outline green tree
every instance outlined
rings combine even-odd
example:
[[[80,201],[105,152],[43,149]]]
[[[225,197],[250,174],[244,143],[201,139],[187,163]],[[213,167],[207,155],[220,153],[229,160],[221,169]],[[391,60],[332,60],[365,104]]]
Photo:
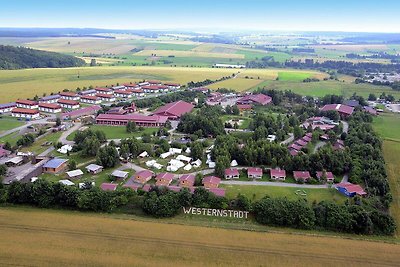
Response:
[[[133,121],[128,121],[127,125],[126,126],[126,130],[128,133],[132,133],[136,131],[136,123]]]

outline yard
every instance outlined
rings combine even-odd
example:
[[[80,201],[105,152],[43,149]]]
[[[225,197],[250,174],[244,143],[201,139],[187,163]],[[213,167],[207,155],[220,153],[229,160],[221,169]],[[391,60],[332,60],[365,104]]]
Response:
[[[88,127],[93,131],[99,130],[104,132],[108,140],[109,139],[122,139],[132,137],[138,137],[146,133],[148,134],[152,134],[158,130],[158,128],[143,128],[143,130],[132,133],[127,133],[126,131],[126,127],[124,126],[118,126],[96,125],[92,125]],[[72,134],[67,137],[67,140],[71,141],[74,139],[75,133],[74,131]]]

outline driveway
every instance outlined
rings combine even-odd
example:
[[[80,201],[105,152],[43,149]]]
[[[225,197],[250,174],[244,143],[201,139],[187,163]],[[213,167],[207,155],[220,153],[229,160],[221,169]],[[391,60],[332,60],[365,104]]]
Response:
[[[348,122],[342,120],[341,122],[343,125],[343,133],[348,133],[349,126]]]
[[[74,143],[74,141],[70,141],[66,139],[67,137],[75,131],[79,129],[82,125],[81,123],[76,123],[76,124],[67,130],[63,132],[61,136],[58,141],[62,143],[63,144],[73,145]]]
[[[289,138],[288,138],[280,143],[280,144],[285,145],[286,145],[294,141],[294,135],[293,133],[289,133]]]

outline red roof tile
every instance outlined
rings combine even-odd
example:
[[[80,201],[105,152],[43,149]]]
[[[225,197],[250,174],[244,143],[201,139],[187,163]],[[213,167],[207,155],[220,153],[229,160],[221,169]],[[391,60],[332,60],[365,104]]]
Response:
[[[210,183],[214,184],[219,185],[219,184],[221,181],[222,180],[218,177],[214,176],[206,176],[208,177],[204,177],[202,181],[204,185],[204,183]]]
[[[227,168],[229,169],[225,169],[225,176],[239,176],[239,172],[238,169],[234,168]]]
[[[31,115],[39,113],[39,111],[32,109],[18,108],[14,108],[13,110],[12,108],[12,113],[28,114],[32,114]]]
[[[281,169],[271,169],[270,171],[270,175],[276,177],[286,177],[286,171]]]
[[[18,104],[29,105],[33,106],[39,104],[35,101],[29,100],[17,100],[16,103]]]
[[[189,112],[195,107],[191,104],[184,101],[180,100],[179,101],[173,102],[165,105],[156,110],[153,114],[164,116],[171,116],[180,117],[184,114]]]
[[[247,174],[250,175],[258,176],[262,176],[263,172],[261,168],[251,167],[247,169]]]

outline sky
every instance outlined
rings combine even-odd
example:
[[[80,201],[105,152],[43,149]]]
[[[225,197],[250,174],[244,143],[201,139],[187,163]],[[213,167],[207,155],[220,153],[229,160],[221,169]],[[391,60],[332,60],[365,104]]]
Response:
[[[0,27],[34,27],[57,28],[70,27],[85,28],[128,29],[173,29],[194,30],[203,29],[219,31],[226,30],[303,31],[337,31],[360,32],[400,32],[400,0],[334,0],[330,1],[318,0],[199,0],[195,1],[185,0],[115,0],[109,1],[91,0],[14,0],[12,1],[1,1],[0,14]]]

